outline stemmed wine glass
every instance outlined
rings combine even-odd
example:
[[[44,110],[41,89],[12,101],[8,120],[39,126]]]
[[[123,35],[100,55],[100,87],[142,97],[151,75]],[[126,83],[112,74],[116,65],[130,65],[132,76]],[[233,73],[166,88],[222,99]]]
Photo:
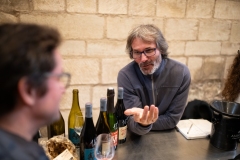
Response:
[[[95,148],[94,150],[94,154],[96,158],[96,159],[101,160],[110,160],[114,157],[115,151],[113,143],[113,140],[110,134],[104,134],[106,133],[98,135],[96,142]]]
[[[75,115],[74,128],[75,132],[80,136],[81,132],[83,127],[84,121],[82,114],[79,112],[78,111]]]

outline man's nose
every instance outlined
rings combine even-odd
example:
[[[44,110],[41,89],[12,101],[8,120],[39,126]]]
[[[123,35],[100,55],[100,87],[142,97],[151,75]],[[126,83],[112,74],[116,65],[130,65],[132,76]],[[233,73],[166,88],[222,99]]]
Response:
[[[148,60],[147,56],[143,53],[141,55],[141,62],[144,62]]]

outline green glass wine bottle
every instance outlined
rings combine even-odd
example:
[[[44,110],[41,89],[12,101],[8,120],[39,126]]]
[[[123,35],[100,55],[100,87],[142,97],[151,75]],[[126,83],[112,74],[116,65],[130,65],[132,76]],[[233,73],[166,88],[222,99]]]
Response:
[[[80,146],[80,136],[76,133],[74,129],[75,119],[75,114],[77,113],[81,115],[82,117],[82,114],[79,104],[78,91],[79,93],[78,89],[73,89],[72,93],[73,93],[72,107],[71,108],[68,118],[68,136],[71,141],[76,147],[78,150]],[[83,121],[83,117],[81,120]]]
[[[114,94],[115,96],[114,89],[111,87],[110,86],[107,90],[107,108],[108,122],[110,129],[111,137],[112,135],[115,150],[117,149],[118,141],[118,126],[117,119],[115,114],[114,101]]]
[[[59,112],[60,116],[59,120],[56,121],[50,125],[47,126],[48,135],[48,139],[52,138],[54,136],[60,135],[65,136],[65,123],[62,115],[60,111]]]

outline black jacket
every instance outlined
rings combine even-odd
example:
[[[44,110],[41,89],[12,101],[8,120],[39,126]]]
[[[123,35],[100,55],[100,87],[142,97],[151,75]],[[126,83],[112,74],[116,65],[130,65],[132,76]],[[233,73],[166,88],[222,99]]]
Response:
[[[18,136],[3,130],[0,127],[0,160],[49,160],[49,159],[46,155],[42,147],[41,147],[35,142],[29,142],[22,138]]]

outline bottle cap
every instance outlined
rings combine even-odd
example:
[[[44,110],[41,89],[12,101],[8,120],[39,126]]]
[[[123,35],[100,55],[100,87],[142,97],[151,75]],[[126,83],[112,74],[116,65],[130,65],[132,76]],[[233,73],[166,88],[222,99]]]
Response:
[[[91,102],[87,102],[85,105],[85,117],[88,118],[92,118],[92,103]]]
[[[118,99],[123,99],[123,94],[124,90],[123,87],[118,87]]]
[[[72,93],[73,91],[73,93],[76,92],[78,93],[78,89],[73,89]]]
[[[113,98],[115,94],[114,89],[113,87],[109,87],[107,90],[107,95],[108,97],[112,97],[113,95]]]
[[[104,97],[103,96],[100,100],[100,111],[107,111],[107,105],[106,107],[107,103],[107,99]]]

